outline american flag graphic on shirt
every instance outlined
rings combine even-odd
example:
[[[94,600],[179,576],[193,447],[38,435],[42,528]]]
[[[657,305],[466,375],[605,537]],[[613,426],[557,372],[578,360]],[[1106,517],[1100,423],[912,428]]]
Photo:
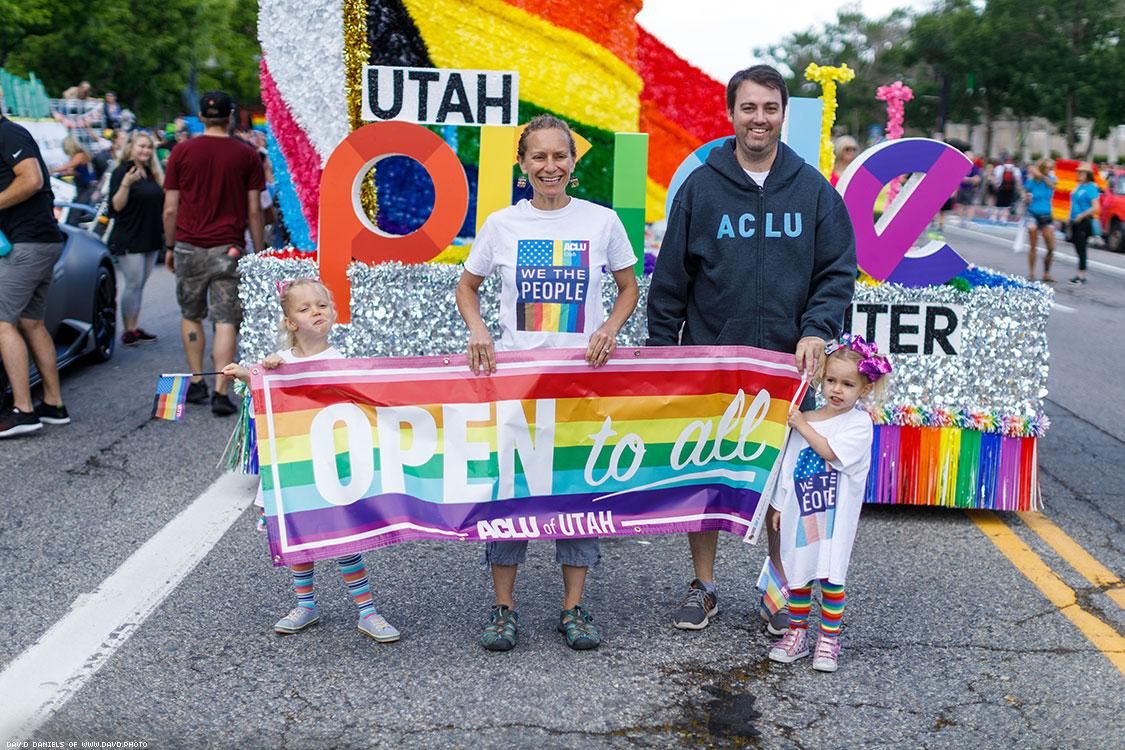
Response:
[[[827,465],[824,459],[810,447],[805,447],[798,455],[793,475],[795,493],[799,511],[799,519],[795,544],[797,548],[804,547],[822,540],[832,539],[838,487],[838,473]]]
[[[517,286],[516,311],[516,330],[579,333],[585,330],[585,306],[590,286],[590,241],[583,240],[521,239],[517,244],[516,282]]]

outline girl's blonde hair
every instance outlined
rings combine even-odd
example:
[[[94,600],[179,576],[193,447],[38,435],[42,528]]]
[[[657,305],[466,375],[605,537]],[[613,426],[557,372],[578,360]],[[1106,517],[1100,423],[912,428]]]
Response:
[[[74,136],[66,136],[63,140],[62,145],[62,149],[67,156],[73,156],[78,153],[84,153],[90,156],[88,151]]]
[[[318,279],[312,278],[299,278],[279,283],[279,296],[282,313],[279,323],[278,338],[281,349],[292,349],[297,343],[295,334],[286,324],[292,302],[292,294],[295,289],[312,286],[316,288],[327,298],[334,308],[334,300],[330,290]]]
[[[818,391],[825,380],[828,360],[835,358],[843,359],[857,366],[864,358],[862,354],[848,347],[840,347],[828,355],[820,359],[818,367],[811,383]],[[872,407],[877,408],[883,403],[890,376],[890,374],[884,375],[875,381],[871,381],[860,372],[859,377],[866,383],[870,384],[871,388],[865,396],[861,396],[860,401]]]
[[[152,153],[149,159],[149,163],[144,165],[158,185],[163,185],[164,177],[164,173],[156,154],[156,150],[157,144],[153,136],[146,132],[139,131],[132,134],[122,151],[121,162],[126,163],[133,160],[132,155],[134,145],[139,138],[147,139],[152,147]]]

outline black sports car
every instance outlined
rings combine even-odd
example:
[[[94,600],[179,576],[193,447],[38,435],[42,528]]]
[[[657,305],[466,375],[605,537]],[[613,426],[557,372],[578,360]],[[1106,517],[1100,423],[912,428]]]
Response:
[[[45,324],[55,343],[59,369],[78,361],[101,362],[110,359],[114,351],[117,312],[115,271],[108,249],[96,236],[82,229],[60,224],[60,228],[66,235],[64,249],[54,268],[45,317]],[[0,400],[8,400],[10,396],[6,374],[0,367]],[[39,383],[39,373],[32,362],[31,383]]]

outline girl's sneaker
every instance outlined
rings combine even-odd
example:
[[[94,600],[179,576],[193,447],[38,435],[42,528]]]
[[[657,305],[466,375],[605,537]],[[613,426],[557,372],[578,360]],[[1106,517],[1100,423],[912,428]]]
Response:
[[[768,653],[768,658],[773,661],[781,663],[791,663],[810,654],[807,643],[807,629],[790,628],[774,645]]]
[[[841,648],[838,637],[828,637],[822,634],[818,638],[812,666],[816,670],[826,672],[833,672],[837,671],[838,665],[838,659]]]
[[[318,609],[301,606],[297,606],[275,624],[274,631],[279,634],[292,634],[297,633],[318,622],[320,617]]]
[[[376,612],[368,615],[359,619],[358,624],[358,630],[362,633],[371,637],[378,642],[383,643],[397,642],[400,638],[400,632],[386,621],[382,615]]]

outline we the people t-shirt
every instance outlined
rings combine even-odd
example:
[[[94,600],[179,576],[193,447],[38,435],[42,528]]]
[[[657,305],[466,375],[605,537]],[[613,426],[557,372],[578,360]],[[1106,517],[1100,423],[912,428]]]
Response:
[[[464,267],[475,276],[487,277],[499,270],[502,279],[500,307],[501,340],[496,344],[498,350],[519,350],[550,347],[584,347],[590,336],[605,321],[601,292],[603,266],[613,272],[631,267],[636,260],[623,225],[613,210],[573,197],[564,208],[548,211],[536,209],[527,199],[490,215],[478,233]]]

